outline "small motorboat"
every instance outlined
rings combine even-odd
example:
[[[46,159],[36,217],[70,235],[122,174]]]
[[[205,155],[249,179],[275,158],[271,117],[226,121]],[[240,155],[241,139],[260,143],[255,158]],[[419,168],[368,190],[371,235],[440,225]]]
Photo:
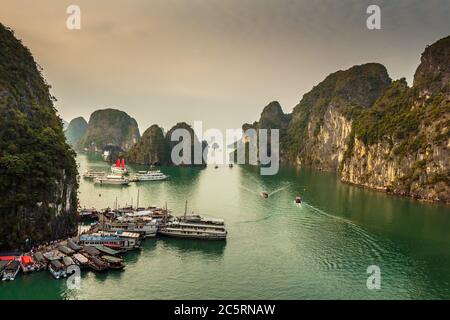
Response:
[[[214,165],[216,166],[213,168],[218,169],[219,168],[218,165]]]
[[[261,191],[261,196],[266,199],[270,196],[269,195],[267,192],[263,191],[262,193]]]
[[[295,199],[295,203],[297,204],[301,204],[302,202],[302,200],[300,196],[297,196]]]
[[[233,164],[231,162],[229,165],[229,168],[233,168]]]

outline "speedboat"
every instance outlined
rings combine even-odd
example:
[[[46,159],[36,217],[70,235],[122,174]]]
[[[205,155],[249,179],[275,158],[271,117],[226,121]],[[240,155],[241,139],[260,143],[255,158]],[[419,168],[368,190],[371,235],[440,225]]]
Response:
[[[297,196],[295,199],[295,203],[297,204],[301,204],[302,202],[302,200],[300,196]]]
[[[262,193],[261,191],[261,196],[266,199],[270,196],[269,195],[267,192],[263,191]]]

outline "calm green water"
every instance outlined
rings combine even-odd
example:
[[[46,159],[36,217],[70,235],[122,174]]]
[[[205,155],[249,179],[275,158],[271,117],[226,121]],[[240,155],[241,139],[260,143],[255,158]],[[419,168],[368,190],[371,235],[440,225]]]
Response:
[[[113,206],[116,196],[120,205],[135,203],[138,187],[140,191],[140,205],[164,205],[165,201],[174,212],[183,213],[185,200],[189,199],[189,209],[203,215],[226,218],[229,235],[227,243],[186,241],[163,238],[147,240],[141,250],[126,255],[127,268],[123,271],[104,274],[83,272],[81,290],[69,291],[64,281],[53,280],[48,272],[18,277],[13,283],[0,283],[0,298],[23,299],[315,299],[389,299],[450,298],[450,207],[419,203],[343,184],[332,174],[297,168],[282,168],[276,177],[261,177],[257,168],[236,166],[231,169],[225,166],[218,169],[163,168],[171,177],[170,181],[133,184],[128,187],[100,187],[81,180],[79,197],[82,205],[99,207]],[[368,265],[378,265],[381,269],[381,290],[368,290],[366,286]],[[107,163],[79,155],[80,173],[88,168],[107,169]],[[263,190],[275,193],[266,201],[258,195]],[[304,200],[303,206],[294,205],[293,198],[300,194]]]

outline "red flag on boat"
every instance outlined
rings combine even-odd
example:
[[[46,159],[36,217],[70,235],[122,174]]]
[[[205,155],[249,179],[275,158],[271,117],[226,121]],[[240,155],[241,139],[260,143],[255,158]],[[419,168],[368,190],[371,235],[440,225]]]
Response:
[[[120,159],[117,159],[116,162],[116,167],[120,167]]]
[[[125,159],[122,159],[122,168],[125,168]]]

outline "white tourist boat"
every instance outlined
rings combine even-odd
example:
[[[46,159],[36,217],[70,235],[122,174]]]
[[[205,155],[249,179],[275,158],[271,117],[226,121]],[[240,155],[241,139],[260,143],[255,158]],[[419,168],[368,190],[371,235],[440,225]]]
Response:
[[[124,231],[134,233],[138,233],[144,238],[155,237],[157,232],[158,227],[157,222],[153,220],[145,221],[141,221],[134,219],[125,219],[121,217],[114,221],[110,221],[102,223],[99,226],[102,230],[107,231],[115,232]]]
[[[110,175],[105,176],[107,177],[100,178],[96,178],[94,181],[95,184],[106,185],[129,185],[129,179],[122,176],[123,175],[112,174]]]
[[[226,240],[227,232],[224,225],[217,225],[194,222],[173,221],[165,224],[159,231],[160,234],[165,236],[178,238],[182,238],[202,240]]]
[[[170,221],[163,224],[158,232],[162,235],[171,237],[204,240],[226,240],[227,235],[227,231],[225,227],[225,223],[223,219],[208,218],[204,218],[199,215],[194,214],[190,215],[187,215],[187,200],[186,203],[184,217],[179,217],[174,221]]]
[[[138,171],[134,177],[133,180],[138,181],[160,181],[165,180],[169,177],[163,173],[159,170],[155,170],[153,171]]]
[[[86,179],[92,179],[104,177],[106,176],[106,172],[93,170],[88,170],[83,174],[83,178]]]

